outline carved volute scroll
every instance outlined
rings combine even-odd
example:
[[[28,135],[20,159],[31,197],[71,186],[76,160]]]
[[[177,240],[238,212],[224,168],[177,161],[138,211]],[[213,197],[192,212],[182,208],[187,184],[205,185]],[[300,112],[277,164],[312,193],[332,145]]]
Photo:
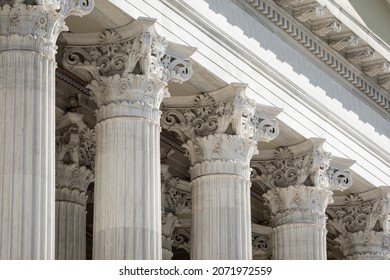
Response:
[[[268,117],[260,107],[255,105],[254,101],[246,97],[245,92],[246,84],[231,84],[219,90],[213,92],[202,94],[192,97],[175,97],[164,100],[161,124],[163,128],[175,132],[184,143],[189,140],[218,134],[237,135],[256,141],[269,141],[274,139],[279,133],[279,129],[275,117],[281,111],[275,108]]]
[[[381,258],[388,258],[390,253],[390,197],[389,188],[382,187],[360,194],[352,194],[335,199],[335,203],[327,208],[327,214],[329,218],[328,225],[329,232],[337,238],[333,239],[343,252],[345,258],[349,259],[364,258],[370,259]]]
[[[252,182],[259,186],[265,192],[270,189],[275,188],[285,188],[296,185],[316,186],[333,191],[334,190],[343,190],[349,188],[352,184],[352,178],[347,168],[354,162],[349,160],[344,164],[338,164],[336,159],[332,160],[331,154],[323,150],[324,139],[312,138],[299,144],[287,147],[280,147],[274,150],[262,151],[262,154],[253,159],[251,163],[252,172],[251,177]]]
[[[57,200],[62,196],[61,193],[67,190],[78,189],[81,195],[85,196],[85,193],[88,186],[94,179],[93,170],[94,170],[95,150],[94,130],[89,128],[82,120],[83,116],[82,114],[72,112],[68,112],[58,120],[57,124],[56,137],[56,178],[55,182],[58,193]],[[82,206],[86,206],[84,201]]]
[[[158,35],[154,27],[154,19],[141,18],[123,27],[94,34],[88,34],[88,40],[89,44],[85,44],[85,34],[64,34],[61,39],[68,45],[65,49],[62,63],[66,69],[79,70],[89,73],[91,82],[88,87],[95,96],[95,100],[100,110],[97,118],[105,118],[115,115],[138,115],[158,121],[159,117],[159,109],[162,99],[168,95],[166,88],[167,82],[185,82],[192,76],[192,69],[188,57],[194,52],[194,48],[183,46],[168,42],[164,37]]]
[[[36,51],[44,53],[54,58],[56,50],[55,46],[58,35],[63,31],[67,30],[64,19],[71,15],[83,16],[91,12],[94,6],[94,0],[2,0],[0,3],[0,50],[7,49],[22,49]]]
[[[252,249],[253,259],[256,260],[266,260],[271,259],[272,251],[271,245],[272,247],[271,236],[272,228],[256,224],[252,224]]]

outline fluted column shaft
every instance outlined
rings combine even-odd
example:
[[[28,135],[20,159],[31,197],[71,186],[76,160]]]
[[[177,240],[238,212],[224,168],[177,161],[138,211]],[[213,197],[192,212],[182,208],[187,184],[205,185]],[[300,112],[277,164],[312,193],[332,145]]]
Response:
[[[161,259],[161,192],[160,169],[160,137],[159,114],[158,108],[149,105],[136,102],[123,101],[119,103],[111,103],[107,105],[101,105],[98,111],[98,122],[96,126],[96,160],[95,171],[96,175],[95,188],[94,234],[93,253],[94,259]],[[153,81],[149,81],[147,76],[130,75],[131,79],[144,83],[142,88],[131,87],[134,93],[143,92],[145,88],[153,86]],[[157,95],[162,88],[160,86],[155,93]],[[110,77],[106,80],[115,80],[115,77]],[[110,91],[117,90],[114,86]],[[113,82],[112,85],[120,86]]]
[[[85,193],[81,192],[78,190],[72,190],[67,188],[63,188],[58,190],[56,196],[57,196],[55,205],[56,221],[56,247],[55,258],[61,260],[86,260],[86,200]]]
[[[55,131],[55,59],[56,47],[55,43],[60,32],[65,29],[64,18],[73,13],[80,15],[91,12],[94,2],[77,3],[73,0],[67,0],[57,4],[50,1],[35,1],[29,4],[24,1],[3,1],[0,5],[0,206],[0,258],[5,259],[54,259],[54,171],[55,149],[54,145]]]
[[[196,151],[203,151],[199,155],[200,160],[190,167],[192,192],[192,221],[191,254],[192,259],[252,259],[250,196],[250,176],[249,159],[254,151],[255,142],[244,137],[221,134],[200,138],[195,141],[189,141],[190,145],[186,146],[191,157],[196,157]]]
[[[192,212],[193,210],[192,229],[193,233],[192,238],[191,251],[193,259],[251,259],[252,253],[250,219],[250,184],[248,180],[238,175],[224,174],[211,174],[192,180]]]
[[[0,55],[0,179],[0,217],[0,250],[2,259],[52,259],[54,255],[54,135],[55,127],[54,120],[55,96],[54,79],[55,63],[54,59],[42,53],[26,50],[1,50]]]
[[[325,222],[325,209],[331,198],[331,191],[317,187],[299,185],[285,188],[273,188],[264,195],[269,202],[272,215],[271,219],[272,225],[272,253],[273,259],[286,260],[322,260],[326,259],[326,236],[327,232]]]
[[[56,162],[56,177],[55,200],[55,259],[66,260],[81,260],[86,258],[86,208],[87,198],[86,193],[88,185],[92,182],[94,177],[92,171],[84,166],[78,166],[78,164],[65,164],[61,162]]]

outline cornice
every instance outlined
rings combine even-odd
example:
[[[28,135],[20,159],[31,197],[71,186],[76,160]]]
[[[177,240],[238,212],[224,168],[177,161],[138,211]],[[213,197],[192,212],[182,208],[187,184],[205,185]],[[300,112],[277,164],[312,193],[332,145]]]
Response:
[[[317,3],[310,3],[322,11],[315,13],[310,13],[310,17],[303,20],[297,13],[305,2],[311,1],[281,1],[284,2],[291,2],[291,5],[284,5],[280,7],[272,1],[266,0],[245,0],[249,5],[254,8],[262,15],[269,19],[276,27],[282,30],[297,42],[334,70],[362,93],[361,98],[373,102],[382,114],[388,118],[390,117],[390,95],[388,91],[390,88],[390,63],[380,55],[359,37],[355,34],[347,27],[344,24],[342,33],[339,28],[342,23],[334,17],[326,18],[320,18],[325,12],[329,17],[330,11],[323,7]],[[318,25],[327,21],[329,22],[329,28],[323,32]],[[318,15],[318,20],[312,20]],[[356,44],[360,41],[359,46]],[[376,56],[372,55],[375,52]]]
[[[57,68],[55,74],[57,78],[63,81],[77,89],[83,93],[89,96],[91,96],[91,95],[90,91],[86,88],[87,82],[84,81],[80,79],[79,78],[68,71],[62,68]]]

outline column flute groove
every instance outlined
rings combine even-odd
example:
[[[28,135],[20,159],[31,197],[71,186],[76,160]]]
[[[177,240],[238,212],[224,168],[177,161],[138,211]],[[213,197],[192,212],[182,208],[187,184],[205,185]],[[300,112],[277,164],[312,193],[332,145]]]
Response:
[[[156,33],[153,19],[143,18],[117,29],[91,35],[88,47],[81,44],[85,34],[66,34],[61,38],[69,44],[64,52],[63,65],[70,70],[84,69],[93,77],[88,87],[93,94],[97,105],[96,143],[97,147],[96,168],[93,259],[161,259],[161,193],[160,170],[160,105],[163,98],[169,94],[166,88],[169,81],[180,82],[188,80],[193,73],[187,57],[193,53],[193,48],[173,44],[174,52],[169,48],[170,43]]]
[[[274,118],[281,110],[267,108],[268,115],[263,113],[262,108],[246,97],[245,92],[246,84],[233,84],[216,91],[191,97],[177,97],[164,100],[164,112],[162,116],[162,127],[166,129],[177,133],[178,137],[185,143],[183,147],[187,150],[191,163],[190,171],[192,194],[192,216],[191,259],[252,259],[252,245],[250,199],[250,170],[249,163],[251,158],[257,151],[256,145],[258,141],[268,141],[274,139],[278,134],[278,127]]]

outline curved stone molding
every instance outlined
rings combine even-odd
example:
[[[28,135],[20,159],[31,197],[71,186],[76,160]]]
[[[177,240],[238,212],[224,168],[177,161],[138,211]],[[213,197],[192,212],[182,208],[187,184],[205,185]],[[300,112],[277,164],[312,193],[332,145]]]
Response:
[[[163,114],[161,120],[161,124],[164,129],[175,132],[184,143],[188,140],[215,134],[225,134],[238,135],[256,141],[263,141],[267,142],[272,140],[278,136],[279,130],[275,117],[281,110],[266,108],[270,112],[269,116],[263,113],[263,109],[255,104],[253,100],[248,99],[245,94],[246,84],[231,84],[219,90],[209,93],[201,94],[194,97],[174,97],[165,99],[163,103]]]
[[[389,188],[382,187],[362,194],[353,194],[342,197],[337,197],[337,201],[327,209],[327,215],[329,216],[328,227],[334,236],[336,236],[335,241],[339,243],[339,247],[343,252],[345,258],[350,259],[386,259],[390,257],[390,249],[389,245],[390,237],[390,224],[389,220],[390,208],[390,203]]]
[[[262,151],[261,155],[257,156],[252,160],[251,165],[252,170],[251,177],[252,182],[256,183],[264,192],[270,189],[277,187],[283,188],[292,185],[297,185],[304,184],[310,186],[319,186],[326,189],[333,190],[344,190],[348,188],[352,185],[352,178],[348,170],[354,161],[345,160],[341,161],[337,158],[332,159],[331,154],[324,151],[322,146],[325,140],[317,138],[312,138],[299,144],[286,147],[280,147],[274,150]]]

